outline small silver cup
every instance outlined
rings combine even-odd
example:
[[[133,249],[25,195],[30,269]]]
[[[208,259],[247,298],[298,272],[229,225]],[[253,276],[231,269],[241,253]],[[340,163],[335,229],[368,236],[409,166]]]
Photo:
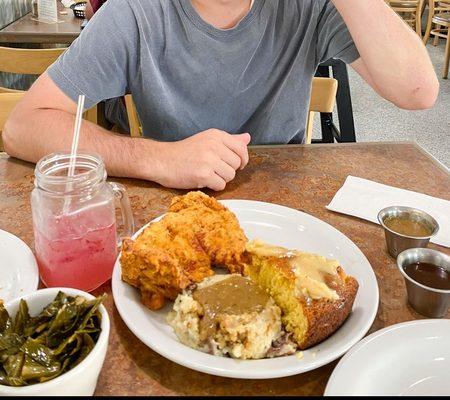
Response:
[[[419,262],[429,263],[444,268],[450,272],[450,256],[436,250],[420,248],[414,248],[403,251],[397,258],[397,265],[401,273],[404,277],[408,295],[408,300],[411,305],[416,311],[425,316],[435,318],[443,317],[447,312],[450,307],[450,290],[435,289],[424,285],[416,281],[406,274],[404,268],[405,266]]]
[[[436,220],[431,216],[423,211],[414,208],[399,206],[391,206],[381,210],[378,215],[378,221],[384,227],[388,252],[394,259],[403,251],[410,248],[427,247],[431,237],[437,234],[439,226]],[[430,228],[431,233],[429,236],[421,237],[408,236],[396,232],[388,228],[384,223],[386,219],[391,217],[401,217],[408,218],[414,221],[421,222]]]

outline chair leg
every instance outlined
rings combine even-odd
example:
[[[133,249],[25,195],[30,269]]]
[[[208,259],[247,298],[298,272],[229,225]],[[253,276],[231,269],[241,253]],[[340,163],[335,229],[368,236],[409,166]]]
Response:
[[[421,16],[420,11],[418,8],[417,11],[415,14],[415,23],[416,31],[419,37],[422,38],[422,20]]]
[[[435,35],[434,38],[433,42],[433,46],[437,46],[439,43],[439,36]],[[435,29],[439,29],[439,27],[436,23],[435,25]]]
[[[446,47],[444,59],[443,75],[443,79],[447,79],[448,78],[450,59],[450,30],[449,33],[447,36],[446,43]]]
[[[312,138],[314,119],[314,112],[312,112],[310,111],[308,116],[306,130],[305,144],[311,144],[312,142]]]
[[[429,12],[427,23],[425,34],[423,38],[423,43],[426,45],[429,39],[431,30],[432,28],[433,23],[432,22],[433,15],[430,13]]]

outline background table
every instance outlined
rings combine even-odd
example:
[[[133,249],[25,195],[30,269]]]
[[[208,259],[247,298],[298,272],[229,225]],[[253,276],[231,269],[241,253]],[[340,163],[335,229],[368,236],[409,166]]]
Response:
[[[75,18],[72,9],[65,9],[61,3],[57,1],[58,7],[58,13],[59,23],[49,24],[33,20],[31,14],[26,15],[0,30],[0,43],[28,43],[51,44],[70,44],[79,36],[81,28],[82,19]],[[67,16],[59,13],[63,10],[67,11]]]
[[[370,332],[397,323],[422,317],[407,306],[404,282],[393,260],[386,252],[384,234],[380,226],[363,220],[329,211],[325,208],[349,174],[450,200],[450,173],[414,143],[389,143],[365,144],[359,143],[300,146],[260,147],[251,149],[250,163],[222,193],[211,193],[221,199],[247,199],[277,203],[309,213],[331,224],[353,240],[369,260],[378,279],[380,298],[378,313]],[[109,293],[106,304],[111,320],[111,333],[107,357],[97,385],[96,395],[322,395],[336,362],[307,373],[286,378],[267,380],[244,380],[216,377],[190,370],[163,358],[140,342],[127,328],[114,306],[109,282],[93,294]],[[32,247],[33,239],[30,204],[29,199],[34,179],[32,165],[0,155],[0,228],[17,235]],[[155,184],[136,180],[117,179],[127,186],[138,228],[167,210],[172,196],[184,192],[165,189]],[[449,253],[449,249],[432,245],[430,247]]]

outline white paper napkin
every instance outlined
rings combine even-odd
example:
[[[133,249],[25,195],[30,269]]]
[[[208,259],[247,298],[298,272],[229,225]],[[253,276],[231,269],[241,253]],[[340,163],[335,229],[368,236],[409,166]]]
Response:
[[[331,202],[326,208],[330,210],[354,216],[377,223],[377,216],[380,210],[389,206],[402,206],[413,207],[422,210],[434,217],[438,223],[440,227],[439,231],[436,236],[431,238],[431,242],[450,248],[450,201],[411,191],[397,188],[368,180],[352,176],[348,176],[344,184],[338,191]]]

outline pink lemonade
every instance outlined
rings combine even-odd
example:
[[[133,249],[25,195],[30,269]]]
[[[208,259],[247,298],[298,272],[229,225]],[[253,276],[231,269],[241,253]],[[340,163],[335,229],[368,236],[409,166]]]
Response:
[[[113,268],[117,255],[116,228],[114,210],[110,207],[94,207],[74,214],[53,217],[47,224],[45,233],[35,227],[35,248],[41,279],[47,287],[54,287],[58,286],[75,288],[90,292],[95,289],[111,278]]]

